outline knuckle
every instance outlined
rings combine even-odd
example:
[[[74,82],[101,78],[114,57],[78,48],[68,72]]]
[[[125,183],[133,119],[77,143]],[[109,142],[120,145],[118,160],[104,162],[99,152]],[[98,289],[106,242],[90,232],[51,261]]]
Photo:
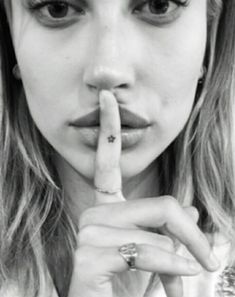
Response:
[[[98,227],[93,225],[85,225],[79,230],[78,237],[78,245],[81,246],[87,245],[92,243],[94,241],[95,237],[98,232]]]
[[[199,213],[198,209],[194,206],[192,206],[188,207],[192,210],[191,211],[198,215],[199,215]]]
[[[188,214],[191,218],[193,221],[197,222],[199,218],[199,212],[196,207],[192,206],[191,205],[188,209]]]
[[[177,200],[178,199],[176,199],[172,196],[164,196],[160,199],[162,199],[163,206],[166,211],[167,209],[169,213],[173,212],[177,209],[179,209],[179,204]]]
[[[99,211],[99,207],[91,207],[86,210],[80,215],[79,224],[79,230],[80,230],[85,227],[85,226],[94,224],[94,223],[99,221],[99,216],[100,218]]]
[[[99,163],[97,165],[96,169],[97,173],[104,173],[108,175],[112,173],[113,174],[114,170],[115,172],[116,170],[119,175],[120,169],[119,160],[114,158],[108,160],[108,162],[107,163],[107,158],[104,160],[101,159]]]
[[[75,262],[76,266],[82,269],[84,267],[85,270],[89,260],[89,263],[91,263],[93,262],[92,258],[93,259],[95,254],[95,250],[94,247],[88,246],[89,245],[84,245],[77,250],[75,254]]]
[[[175,245],[173,241],[173,240],[168,237],[165,237],[164,240],[164,244],[163,242],[164,247],[168,252],[173,253],[175,252]]]

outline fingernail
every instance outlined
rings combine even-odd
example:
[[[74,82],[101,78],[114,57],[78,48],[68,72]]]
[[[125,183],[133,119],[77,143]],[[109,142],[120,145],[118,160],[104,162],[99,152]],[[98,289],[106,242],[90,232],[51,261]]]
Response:
[[[113,93],[111,91],[105,90],[101,90],[99,94],[100,108],[101,106],[101,108],[105,106],[105,107],[111,105],[109,106],[113,106],[115,102],[117,102],[115,97]]]
[[[198,273],[202,271],[202,268],[200,264],[194,261],[189,260],[189,267],[192,272]]]
[[[220,264],[218,260],[214,254],[212,251],[209,257],[209,264],[212,269],[216,269],[219,268]]]

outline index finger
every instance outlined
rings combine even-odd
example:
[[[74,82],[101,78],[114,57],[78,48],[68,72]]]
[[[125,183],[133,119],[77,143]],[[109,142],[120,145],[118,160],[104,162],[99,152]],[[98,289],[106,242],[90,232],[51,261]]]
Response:
[[[95,162],[95,174],[94,179],[96,204],[119,202],[125,200],[121,192],[122,184],[122,179],[120,166],[121,148],[121,127],[119,110],[117,101],[114,95],[110,91],[104,90],[99,93],[100,107],[100,127],[97,151]]]

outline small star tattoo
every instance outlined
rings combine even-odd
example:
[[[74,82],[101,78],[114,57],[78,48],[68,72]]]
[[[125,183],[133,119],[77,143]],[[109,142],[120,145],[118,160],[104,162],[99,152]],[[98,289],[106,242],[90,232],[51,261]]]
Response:
[[[115,137],[112,135],[111,134],[108,138],[108,142],[110,143],[114,143],[114,142],[116,138],[117,137]]]

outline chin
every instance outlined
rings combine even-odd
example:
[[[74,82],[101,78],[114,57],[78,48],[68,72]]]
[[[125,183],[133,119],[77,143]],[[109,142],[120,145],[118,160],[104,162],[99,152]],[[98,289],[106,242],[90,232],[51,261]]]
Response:
[[[135,157],[135,155],[131,156],[132,155],[128,156],[123,155],[121,159],[120,165],[122,174],[123,181],[126,181],[134,177],[139,175],[145,171],[152,165],[153,165],[156,159],[157,158],[147,158],[147,156],[146,155],[140,156],[138,153]]]
[[[69,154],[57,153],[56,160],[57,167],[59,171],[62,179],[64,175],[72,175],[76,178],[81,177],[89,182],[93,182],[94,178],[94,172],[95,156],[96,152],[89,151],[91,152],[87,154],[79,156],[79,154]],[[124,182],[142,173],[154,160],[150,160],[146,158],[146,155],[141,156],[141,157],[133,152],[127,152],[123,151],[121,156],[120,165],[121,170],[122,178]]]

